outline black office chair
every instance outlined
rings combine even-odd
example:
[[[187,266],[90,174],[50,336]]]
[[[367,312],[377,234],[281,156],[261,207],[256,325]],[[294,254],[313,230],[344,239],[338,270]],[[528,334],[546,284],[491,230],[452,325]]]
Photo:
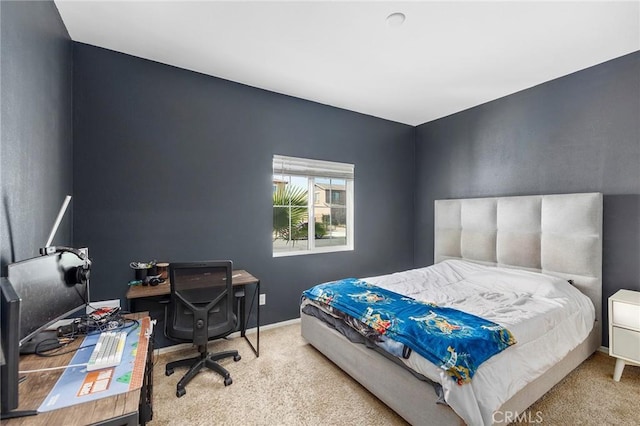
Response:
[[[233,383],[228,371],[215,361],[232,356],[236,362],[242,358],[236,350],[214,353],[207,352],[207,344],[209,340],[225,337],[236,329],[237,319],[233,312],[234,296],[232,288],[232,261],[207,261],[205,262],[171,263],[169,269],[171,295],[169,304],[165,309],[165,336],[173,340],[192,343],[199,348],[200,356],[167,363],[165,375],[171,375],[176,367],[190,366],[189,370],[177,384],[177,397],[183,396],[186,392],[185,387],[194,376],[203,368],[208,368],[220,374],[224,379],[225,387]]]

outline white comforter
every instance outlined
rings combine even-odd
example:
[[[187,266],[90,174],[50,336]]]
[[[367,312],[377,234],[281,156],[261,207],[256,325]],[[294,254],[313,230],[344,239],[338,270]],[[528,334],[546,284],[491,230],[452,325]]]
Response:
[[[461,310],[487,319],[507,327],[519,342],[489,359],[479,367],[470,384],[459,386],[444,371],[414,352],[405,362],[409,367],[431,379],[442,384],[447,403],[466,423],[472,425],[491,424],[494,411],[521,389],[546,371],[585,339],[593,327],[595,316],[594,307],[590,300],[565,280],[547,275],[519,270],[491,267],[458,260],[448,260],[432,266],[383,276],[363,278],[368,282],[383,288],[418,299]]]

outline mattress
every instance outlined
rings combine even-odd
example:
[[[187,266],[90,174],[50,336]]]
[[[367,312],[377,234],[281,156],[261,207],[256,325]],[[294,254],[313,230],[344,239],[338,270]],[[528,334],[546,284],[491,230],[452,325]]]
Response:
[[[585,339],[593,327],[595,318],[595,310],[591,301],[567,281],[560,278],[534,272],[481,265],[461,260],[448,260],[432,266],[388,275],[362,278],[367,282],[413,298],[464,311],[497,323],[509,329],[519,342],[484,362],[478,369],[470,384],[458,385],[446,372],[414,352],[406,359],[399,358],[408,368],[442,385],[446,402],[468,425],[491,424],[494,411],[526,385],[540,376]]]

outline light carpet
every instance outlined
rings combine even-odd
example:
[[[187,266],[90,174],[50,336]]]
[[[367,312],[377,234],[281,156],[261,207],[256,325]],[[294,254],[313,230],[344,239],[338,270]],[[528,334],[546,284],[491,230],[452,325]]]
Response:
[[[222,378],[214,372],[202,370],[186,387],[186,396],[176,398],[176,385],[187,369],[176,369],[172,376],[165,376],[165,364],[170,361],[198,355],[194,348],[165,353],[156,357],[153,388],[154,398],[153,402],[154,416],[151,425],[359,425],[406,425],[405,421],[301,338],[299,323],[263,331],[260,335],[260,357],[256,358],[243,338],[216,341],[209,344],[209,351],[238,349],[243,359],[236,363],[230,358],[221,362],[231,373],[233,384],[225,388]],[[638,410],[640,403],[640,367],[626,366],[621,382],[614,382],[612,378],[614,359],[597,352],[531,407],[529,419],[534,422],[541,418],[543,424],[556,425],[580,424],[591,425],[640,425]]]

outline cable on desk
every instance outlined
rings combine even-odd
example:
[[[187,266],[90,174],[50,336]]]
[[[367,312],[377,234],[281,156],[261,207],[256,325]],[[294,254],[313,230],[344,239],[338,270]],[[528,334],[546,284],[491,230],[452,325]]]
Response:
[[[46,371],[51,371],[70,368],[75,367],[85,367],[89,364],[87,363],[83,363],[79,364],[74,364],[62,366],[45,368],[40,369],[28,370],[20,370],[19,369],[18,374],[24,374],[41,372]]]
[[[132,328],[131,329],[127,334],[128,336],[132,332],[139,327],[140,323],[139,320],[135,319],[132,319],[124,318],[125,325],[123,325],[120,329]],[[126,325],[126,322],[129,321],[132,323],[130,325]],[[135,328],[134,326],[135,324]]]
[[[76,352],[79,348],[72,349],[62,352],[59,351],[75,340],[74,338],[63,343],[62,346],[45,351],[39,351],[38,348],[41,344],[45,342],[56,341],[60,342],[60,339],[47,339],[40,342],[36,345],[34,353],[36,356],[45,357],[52,357],[64,355],[69,353]]]
[[[64,355],[69,353],[76,352],[80,349],[90,348],[95,346],[95,344],[87,345],[61,352],[59,351],[82,335],[83,333],[73,332],[64,335],[60,338],[56,339],[45,339],[37,344],[35,350],[35,355],[42,357],[52,357]],[[116,322],[120,325],[113,327],[100,327],[86,334],[89,335],[98,334],[107,331],[124,330],[130,328],[132,329],[128,331],[127,336],[137,329],[137,327],[133,327],[139,325],[139,321],[135,319],[129,319],[118,316],[113,318],[111,322]],[[55,341],[62,343],[62,346],[44,351],[39,351],[39,346],[45,343],[51,343]]]

